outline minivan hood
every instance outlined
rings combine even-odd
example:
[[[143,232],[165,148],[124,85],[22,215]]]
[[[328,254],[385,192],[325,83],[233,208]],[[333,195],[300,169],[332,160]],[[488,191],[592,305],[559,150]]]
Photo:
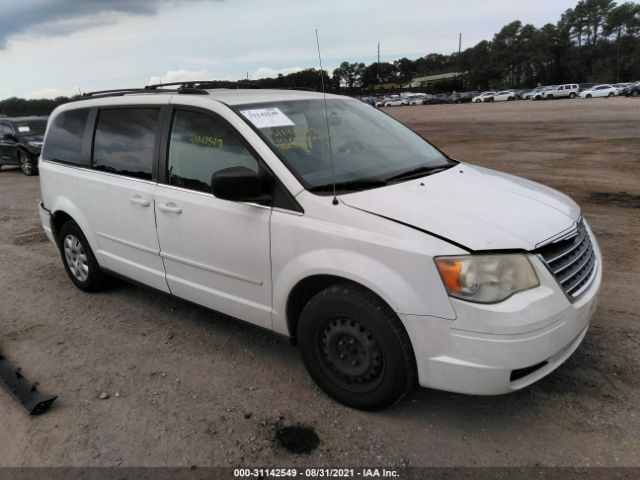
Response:
[[[573,226],[580,216],[580,207],[567,196],[546,186],[517,177],[481,167],[461,163],[445,171],[419,179],[399,183],[389,186],[340,196],[341,201],[349,206],[421,229],[451,241],[472,251],[513,249],[533,250],[546,240]]]

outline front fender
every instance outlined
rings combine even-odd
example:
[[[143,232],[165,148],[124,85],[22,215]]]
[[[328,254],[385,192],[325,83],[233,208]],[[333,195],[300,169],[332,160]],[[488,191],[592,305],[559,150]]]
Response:
[[[442,285],[437,277],[425,284],[425,279],[412,278],[401,274],[405,266],[401,260],[394,268],[378,259],[367,255],[349,250],[333,248],[309,251],[293,258],[273,275],[273,328],[276,332],[288,335],[286,312],[288,297],[295,286],[304,279],[318,275],[329,275],[343,278],[364,286],[378,295],[396,312],[400,314],[412,313],[418,315],[431,315],[454,320],[455,314]]]

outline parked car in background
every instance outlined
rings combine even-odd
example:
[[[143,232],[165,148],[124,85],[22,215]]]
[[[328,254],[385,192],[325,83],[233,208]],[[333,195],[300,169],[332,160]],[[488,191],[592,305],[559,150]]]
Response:
[[[2,165],[14,165],[19,166],[24,174],[30,176],[38,173],[38,159],[43,143],[43,139],[47,122],[47,116],[33,117],[6,117],[0,118],[0,169]]]
[[[551,85],[549,86],[545,86],[540,89],[534,94],[531,97],[532,100],[543,100],[547,98],[547,92],[553,90],[558,87],[555,85]]]
[[[523,90],[518,90],[515,92],[518,99],[525,99],[528,94],[529,94],[534,90],[530,89],[521,89]]]
[[[622,95],[625,88],[629,87],[632,84],[630,83],[617,83],[612,85],[616,90],[616,95]]]
[[[492,102],[493,101],[497,102],[502,101],[509,101],[516,100],[516,95],[514,91],[512,90],[508,90],[504,91],[501,91],[494,94]]]
[[[537,87],[526,93],[524,94],[522,98],[528,100],[534,99],[533,98],[534,96],[543,90],[544,90],[544,87]]]
[[[475,103],[481,103],[489,101],[492,101],[493,97],[493,96],[497,92],[491,91],[487,91],[482,93],[477,96],[472,98],[472,102]]]
[[[617,89],[609,84],[600,84],[602,85],[597,85],[588,90],[581,91],[579,95],[582,98],[592,98],[602,97],[606,98],[615,96],[617,93]]]
[[[385,107],[400,106],[404,106],[408,104],[407,100],[403,98],[395,98],[393,99],[387,100],[384,104]]]
[[[637,82],[624,89],[623,92],[624,95],[627,96],[637,97],[640,93],[640,82]]]
[[[580,92],[591,89],[593,87],[597,85],[598,84],[592,83],[580,83],[579,86],[579,92]]]
[[[445,104],[454,103],[454,101],[452,97],[446,94],[439,94],[433,95],[427,94],[424,98],[420,99],[418,104],[425,105]]]
[[[480,92],[476,91],[471,91],[467,92],[462,92],[453,94],[451,97],[455,103],[466,103],[471,102],[474,97],[478,95],[479,95]]]
[[[578,96],[579,90],[579,84],[563,84],[565,85],[560,85],[552,89],[549,89],[544,92],[545,99],[570,98],[572,99]]]
[[[431,95],[425,94],[421,95],[417,95],[407,98],[407,104],[412,106],[421,105],[425,104],[425,100],[426,100],[431,97]]]

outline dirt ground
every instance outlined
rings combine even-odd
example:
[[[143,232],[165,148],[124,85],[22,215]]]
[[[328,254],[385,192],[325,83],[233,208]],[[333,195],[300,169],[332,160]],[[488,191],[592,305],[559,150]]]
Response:
[[[415,129],[453,157],[530,178],[561,190],[580,202],[603,250],[605,272],[599,305],[584,343],[566,364],[544,380],[518,393],[495,397],[473,397],[418,388],[398,406],[381,412],[364,413],[341,406],[324,395],[307,376],[294,346],[271,334],[153,290],[120,282],[104,293],[88,295],[75,288],[65,274],[57,251],[40,232],[35,204],[39,194],[38,178],[25,177],[16,169],[4,167],[0,173],[0,350],[46,391],[60,395],[51,412],[32,418],[0,388],[0,466],[207,466],[355,466],[359,465],[416,466],[640,466],[640,326],[637,313],[640,308],[640,99],[610,99],[403,107],[386,110]],[[291,454],[275,443],[277,427],[299,424],[314,428],[321,442],[311,454]]]

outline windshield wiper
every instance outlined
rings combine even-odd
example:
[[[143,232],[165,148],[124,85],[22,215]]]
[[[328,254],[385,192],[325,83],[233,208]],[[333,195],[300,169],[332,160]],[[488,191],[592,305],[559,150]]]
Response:
[[[379,179],[362,179],[358,180],[354,180],[335,183],[335,186],[336,191],[344,192],[347,191],[354,191],[363,190],[381,187],[387,185],[387,181]],[[329,184],[320,185],[309,188],[309,191],[314,192],[333,192],[334,184],[329,183]]]
[[[386,179],[386,182],[391,182],[401,180],[406,180],[420,177],[437,173],[445,170],[451,167],[454,164],[446,164],[448,165],[430,166],[422,166],[408,170],[404,172],[394,175]]]

